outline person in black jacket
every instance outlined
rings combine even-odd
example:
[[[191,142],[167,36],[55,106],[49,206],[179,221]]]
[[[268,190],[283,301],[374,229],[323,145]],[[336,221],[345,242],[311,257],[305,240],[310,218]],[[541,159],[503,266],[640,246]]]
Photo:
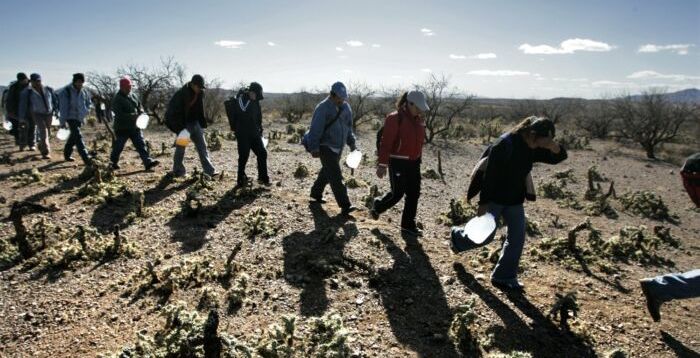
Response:
[[[233,117],[229,118],[231,129],[236,135],[238,154],[238,165],[237,186],[242,187],[248,183],[248,179],[245,173],[245,169],[251,149],[257,157],[258,178],[258,182],[266,186],[270,186],[270,181],[267,168],[267,151],[263,143],[262,112],[259,101],[263,99],[263,94],[262,87],[258,82],[253,82],[246,88],[241,89],[231,103]]]
[[[166,117],[170,117],[175,118],[174,122],[178,123],[179,128],[175,128],[177,132],[183,129],[187,129],[198,153],[200,161],[202,165],[204,173],[210,176],[217,175],[215,167],[211,163],[204,134],[204,129],[207,125],[204,113],[203,101],[205,85],[203,77],[197,74],[192,77],[191,81],[176,92],[171,99]],[[187,173],[184,164],[185,147],[176,145],[174,155],[173,174],[176,176],[183,176]]]
[[[504,244],[497,264],[491,275],[491,283],[498,288],[512,290],[523,290],[523,286],[517,279],[518,266],[524,245],[525,235],[525,222],[524,203],[526,192],[526,179],[536,161],[554,165],[567,159],[567,151],[554,141],[555,127],[550,119],[532,116],[525,119],[508,133],[498,139],[491,147],[480,196],[478,212],[479,217],[489,211],[495,218],[503,217],[508,229],[507,238]]]
[[[11,122],[12,126],[10,133],[15,139],[15,144],[19,146],[20,142],[19,134],[20,132],[20,125],[18,117],[19,115],[19,109],[20,95],[24,89],[28,87],[29,83],[29,79],[25,73],[19,72],[16,77],[17,81],[11,83],[8,89],[5,106],[8,121]]]

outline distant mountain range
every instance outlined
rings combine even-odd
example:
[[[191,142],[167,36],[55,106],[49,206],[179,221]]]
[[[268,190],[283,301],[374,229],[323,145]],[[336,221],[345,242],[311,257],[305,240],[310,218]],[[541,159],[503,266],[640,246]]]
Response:
[[[676,103],[691,103],[700,104],[700,89],[694,88],[686,89],[680,91],[668,93],[665,95],[671,102]],[[642,95],[635,95],[631,97],[636,100],[640,99]]]

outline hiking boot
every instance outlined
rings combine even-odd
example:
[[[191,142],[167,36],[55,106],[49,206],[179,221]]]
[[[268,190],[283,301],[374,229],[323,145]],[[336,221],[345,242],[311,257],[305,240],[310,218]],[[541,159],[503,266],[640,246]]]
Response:
[[[116,163],[110,163],[110,168],[113,170],[118,170],[122,168]]]
[[[655,323],[660,321],[660,307],[662,302],[657,299],[653,296],[649,290],[648,285],[654,280],[650,279],[644,279],[640,281],[641,289],[646,299],[646,303],[648,311]]]
[[[145,170],[147,170],[147,171],[152,169],[159,165],[161,163],[157,160],[153,160],[146,164],[145,166]]]
[[[524,285],[516,279],[509,279],[505,280],[501,279],[491,278],[491,284],[495,287],[503,291],[518,292],[524,292]]]
[[[267,187],[271,186],[271,183],[269,179],[257,179],[258,183],[262,185]]]
[[[415,237],[421,237],[423,236],[423,232],[418,227],[412,226],[414,227],[403,227],[401,228],[401,232]]]
[[[36,149],[36,147],[32,145],[32,147],[31,145],[28,149],[28,151],[35,151]]]
[[[24,146],[19,146],[19,150],[20,152],[24,151],[25,146],[24,148]]]
[[[344,208],[341,211],[341,215],[347,216],[354,212],[360,210],[356,207],[351,205],[351,206]]]
[[[72,157],[64,157],[64,160],[67,162],[73,162],[76,160]]]

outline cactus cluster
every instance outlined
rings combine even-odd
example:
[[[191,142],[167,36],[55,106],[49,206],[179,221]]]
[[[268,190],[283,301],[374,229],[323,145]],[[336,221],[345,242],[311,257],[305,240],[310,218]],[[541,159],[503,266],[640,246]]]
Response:
[[[293,174],[294,178],[298,179],[302,179],[308,177],[310,173],[308,169],[304,164],[300,163],[299,163],[296,168]]]
[[[448,211],[440,214],[438,218],[438,223],[449,226],[462,225],[464,224],[477,214],[477,208],[473,205],[466,203],[460,199],[451,199],[450,202]]]
[[[478,317],[475,311],[475,300],[472,296],[465,304],[461,305],[457,308],[449,329],[449,336],[455,346],[461,353],[467,356],[472,356],[479,351],[479,347],[476,330],[476,321]]]
[[[278,230],[278,226],[274,224],[268,211],[263,208],[258,208],[245,215],[243,222],[243,232],[250,238],[258,237],[269,238],[275,235]]]
[[[643,217],[660,221],[667,221],[673,223],[678,223],[678,216],[671,214],[668,208],[660,196],[650,191],[634,191],[636,192],[627,193],[620,197],[620,201],[623,206],[624,210],[628,211]]]

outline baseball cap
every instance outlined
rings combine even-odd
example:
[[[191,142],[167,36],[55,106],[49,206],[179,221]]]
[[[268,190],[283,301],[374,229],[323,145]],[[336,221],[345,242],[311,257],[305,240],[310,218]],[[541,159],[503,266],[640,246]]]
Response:
[[[40,74],[36,73],[32,73],[30,76],[30,80],[33,81],[41,81],[41,78]]]
[[[132,82],[130,78],[128,77],[122,77],[119,81],[119,87],[122,88],[128,87],[132,86]]]
[[[332,85],[331,92],[333,92],[337,96],[347,101],[348,97],[347,91],[345,85],[341,82],[336,82]]]
[[[414,91],[409,91],[407,95],[407,99],[410,103],[411,102],[417,106],[421,111],[425,112],[429,110],[430,109],[427,103],[425,96],[421,91],[413,90]]]

